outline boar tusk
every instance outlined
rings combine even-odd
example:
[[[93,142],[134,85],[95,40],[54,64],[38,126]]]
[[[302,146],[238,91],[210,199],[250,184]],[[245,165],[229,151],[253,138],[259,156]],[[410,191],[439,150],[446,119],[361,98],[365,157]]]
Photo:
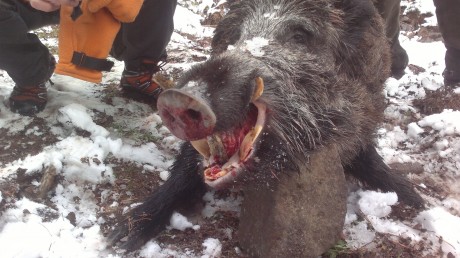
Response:
[[[203,156],[206,158],[209,158],[210,156],[210,148],[208,142],[207,143],[206,139],[200,139],[202,140],[191,141],[192,146]]]
[[[256,125],[245,137],[241,144],[241,146],[239,152],[239,157],[241,161],[246,161],[246,159],[249,154],[253,148],[253,145],[263,128],[261,125]]]
[[[257,77],[256,80],[256,85],[255,90],[252,97],[251,102],[253,102],[257,100],[263,93],[264,89],[264,83],[262,78],[261,77]]]

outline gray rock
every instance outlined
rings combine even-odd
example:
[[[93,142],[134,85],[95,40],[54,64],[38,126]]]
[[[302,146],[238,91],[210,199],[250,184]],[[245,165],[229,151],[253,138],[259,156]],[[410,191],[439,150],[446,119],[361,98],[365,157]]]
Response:
[[[252,257],[270,258],[289,257],[317,257],[337,243],[342,232],[346,210],[347,188],[342,166],[336,149],[331,147],[323,149],[311,155],[309,164],[298,173],[297,171],[289,171],[271,182],[272,187],[254,189],[250,186],[245,187],[240,219],[239,238],[241,248]]]

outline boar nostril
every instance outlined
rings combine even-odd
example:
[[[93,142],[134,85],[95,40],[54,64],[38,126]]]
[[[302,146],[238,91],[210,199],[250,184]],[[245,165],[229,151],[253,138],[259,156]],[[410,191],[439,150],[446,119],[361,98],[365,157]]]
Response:
[[[186,115],[193,120],[197,121],[201,121],[202,119],[202,114],[198,111],[191,109],[189,109],[185,111]]]
[[[216,117],[210,106],[202,99],[187,92],[176,89],[170,89],[163,92],[159,97],[157,103],[159,114],[163,121],[165,126],[177,137],[183,140],[196,140],[204,138],[213,133],[214,127],[216,123]]]

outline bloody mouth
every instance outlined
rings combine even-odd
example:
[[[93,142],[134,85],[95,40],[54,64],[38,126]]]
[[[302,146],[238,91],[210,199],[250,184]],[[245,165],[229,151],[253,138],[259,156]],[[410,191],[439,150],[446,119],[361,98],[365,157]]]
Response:
[[[232,181],[244,170],[245,163],[253,156],[254,152],[255,144],[264,127],[266,116],[266,106],[262,102],[254,101],[251,105],[244,121],[236,127],[224,132],[218,132],[200,140],[191,142],[194,147],[205,157],[205,163],[204,178],[206,183],[213,187],[217,187],[224,183]]]

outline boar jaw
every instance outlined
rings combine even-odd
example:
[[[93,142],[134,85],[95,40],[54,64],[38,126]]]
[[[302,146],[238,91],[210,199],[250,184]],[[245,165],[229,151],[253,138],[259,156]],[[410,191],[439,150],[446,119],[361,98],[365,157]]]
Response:
[[[254,146],[258,139],[264,127],[266,120],[266,105],[259,101],[252,102],[253,107],[247,117],[247,124],[240,128],[236,128],[231,132],[217,133],[200,140],[191,142],[198,152],[204,156],[205,160],[205,165],[204,178],[206,183],[211,187],[218,188],[234,180],[244,169],[244,165],[254,154]],[[255,118],[255,114],[251,114],[251,112],[257,112],[257,117]],[[232,140],[228,140],[230,137]]]

